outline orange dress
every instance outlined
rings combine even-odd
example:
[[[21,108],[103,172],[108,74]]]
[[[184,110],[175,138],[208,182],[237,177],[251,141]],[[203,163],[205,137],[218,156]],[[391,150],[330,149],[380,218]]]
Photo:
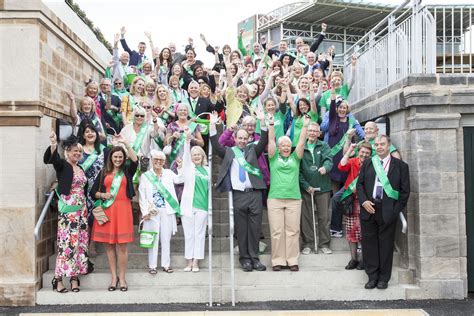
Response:
[[[133,228],[133,220],[131,202],[126,193],[127,181],[126,176],[123,176],[121,184],[114,202],[110,207],[105,210],[105,213],[110,221],[100,226],[95,219],[93,225],[92,238],[93,241],[112,244],[133,242],[133,237],[134,233]],[[111,173],[104,178],[104,184],[107,192],[110,192],[110,190],[114,176]]]

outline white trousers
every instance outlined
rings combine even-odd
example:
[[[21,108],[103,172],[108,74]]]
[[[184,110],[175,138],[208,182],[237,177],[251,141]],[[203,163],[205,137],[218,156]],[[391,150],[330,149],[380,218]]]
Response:
[[[173,230],[173,224],[176,225],[176,219],[174,214],[168,214],[164,211],[160,211],[158,215],[150,217],[150,220],[144,221],[143,226],[143,230],[148,231],[158,231],[157,237],[155,239],[153,247],[148,249],[148,262],[149,268],[157,269],[158,253],[158,243],[160,240],[161,246],[161,266],[165,268],[169,268],[171,264],[170,253],[170,243]]]
[[[205,247],[205,235],[208,218],[207,212],[199,209],[193,208],[192,212],[192,216],[183,216],[181,219],[184,232],[185,240],[185,259],[204,259]]]

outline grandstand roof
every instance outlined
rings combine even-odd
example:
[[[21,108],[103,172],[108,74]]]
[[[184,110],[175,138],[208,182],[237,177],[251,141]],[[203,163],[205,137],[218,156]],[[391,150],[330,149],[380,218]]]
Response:
[[[297,28],[314,26],[318,27],[322,23],[326,23],[330,26],[331,32],[338,32],[342,33],[344,29],[350,34],[359,35],[363,35],[391,12],[399,3],[396,1],[392,2],[396,5],[381,4],[360,0],[312,0],[314,1],[297,2],[281,7],[267,14],[259,16],[258,31],[260,32],[269,28],[273,28],[280,23]]]

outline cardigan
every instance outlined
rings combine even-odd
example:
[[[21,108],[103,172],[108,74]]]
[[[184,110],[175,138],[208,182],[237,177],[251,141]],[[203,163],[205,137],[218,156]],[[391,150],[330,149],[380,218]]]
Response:
[[[59,194],[69,195],[71,188],[73,180],[74,172],[73,166],[68,162],[60,157],[57,148],[52,154],[51,151],[50,146],[49,146],[44,154],[43,161],[46,164],[53,164],[56,174],[58,181],[58,190],[57,188]],[[87,191],[87,181],[84,188],[85,193]],[[81,169],[83,168],[79,165],[78,165]]]
[[[130,160],[130,164],[125,166],[124,170],[124,174],[127,180],[127,184],[126,193],[128,198],[131,199],[135,196],[135,193],[133,185],[133,178],[136,171],[138,167],[138,161],[134,162]],[[104,182],[105,178],[105,169],[103,169],[97,177],[91,190],[91,197],[96,200],[95,195],[98,192],[106,193]]]

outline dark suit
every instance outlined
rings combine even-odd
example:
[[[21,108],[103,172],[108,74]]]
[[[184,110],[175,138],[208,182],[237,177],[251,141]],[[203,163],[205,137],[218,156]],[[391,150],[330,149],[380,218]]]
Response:
[[[117,123],[107,111],[105,107],[106,107],[106,100],[103,94],[101,92],[99,95],[99,102],[102,115],[101,121],[106,133],[110,135],[114,135],[114,131],[111,129],[106,127],[108,123],[110,127],[112,127],[119,134],[123,126],[123,122]],[[120,109],[121,105],[121,101],[119,97],[115,95],[111,95],[111,104],[119,109]]]
[[[392,199],[383,191],[383,197],[381,202],[375,202],[375,214],[368,213],[362,205],[367,200],[374,202],[373,196],[376,174],[371,159],[367,159],[361,168],[357,185],[357,192],[360,204],[360,213],[363,255],[363,260],[366,272],[370,280],[377,280],[387,282],[390,280],[392,269],[395,230],[399,214],[406,206],[410,193],[409,170],[408,165],[404,162],[392,156],[387,174],[390,183],[393,189],[399,192],[399,200]]]
[[[233,200],[235,224],[235,228],[240,254],[239,260],[242,265],[247,262],[255,264],[259,261],[259,241],[262,222],[262,213],[263,207],[261,190],[266,189],[266,185],[262,179],[248,173],[247,175],[254,191],[246,192],[236,190],[232,190],[231,173],[231,168],[233,160],[235,156],[233,150],[229,147],[224,147],[218,143],[219,135],[211,135],[211,141],[214,153],[221,157],[222,161],[220,165],[219,175],[216,184],[216,188],[218,192],[224,192],[233,191]],[[258,158],[263,152],[268,142],[268,135],[267,131],[262,130],[261,137],[258,143],[247,145],[243,152],[246,161],[254,167],[259,169]]]
[[[137,51],[133,50],[130,49],[127,44],[125,39],[123,37],[120,41],[122,46],[124,50],[125,51],[129,53],[129,66],[136,66],[142,63],[145,59],[145,55],[144,54],[142,58],[140,55]]]

